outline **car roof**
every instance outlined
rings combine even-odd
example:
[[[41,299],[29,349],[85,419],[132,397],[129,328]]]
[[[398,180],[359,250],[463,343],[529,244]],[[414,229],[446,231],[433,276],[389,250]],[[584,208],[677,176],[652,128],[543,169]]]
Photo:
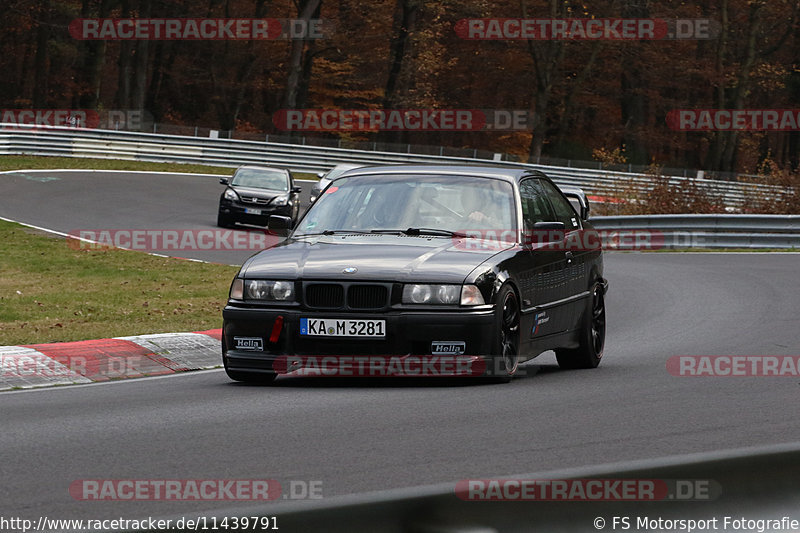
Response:
[[[272,167],[253,165],[244,165],[237,168],[236,170],[260,170],[265,171],[278,172],[289,173],[288,169],[276,167]]]
[[[366,175],[382,174],[429,175],[433,174],[440,175],[452,175],[482,177],[516,182],[523,177],[531,176],[548,178],[545,174],[537,170],[528,168],[481,165],[387,165],[383,166],[371,166],[348,170],[343,176],[352,177]]]

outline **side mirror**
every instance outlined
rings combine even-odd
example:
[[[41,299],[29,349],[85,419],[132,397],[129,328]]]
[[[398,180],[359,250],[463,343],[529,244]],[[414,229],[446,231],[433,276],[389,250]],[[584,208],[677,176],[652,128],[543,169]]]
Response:
[[[229,183],[229,178],[220,178],[219,183],[224,185],[228,185]]]
[[[291,188],[291,192],[294,193],[300,193],[302,192],[302,188],[298,186],[295,186]]]
[[[536,222],[533,227],[532,234],[528,236],[530,244],[538,244],[563,241],[566,234],[564,222],[557,222],[547,221],[545,222]]]
[[[279,235],[286,235],[292,224],[292,220],[291,217],[282,216],[278,215],[271,215],[269,218],[267,228],[270,231],[274,232]]]
[[[590,205],[588,199],[585,194],[580,193],[576,191],[566,191],[564,194],[578,213],[582,220],[587,220],[590,212]]]

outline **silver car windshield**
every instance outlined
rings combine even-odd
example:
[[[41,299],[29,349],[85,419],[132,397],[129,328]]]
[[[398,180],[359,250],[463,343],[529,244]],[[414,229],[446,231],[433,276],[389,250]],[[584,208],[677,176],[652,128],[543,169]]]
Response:
[[[513,187],[510,183],[501,180],[464,176],[373,175],[369,176],[346,177],[335,180],[299,223],[294,236],[329,231],[360,231],[404,230],[410,228],[427,228],[460,233],[475,229],[504,231],[516,229]]]

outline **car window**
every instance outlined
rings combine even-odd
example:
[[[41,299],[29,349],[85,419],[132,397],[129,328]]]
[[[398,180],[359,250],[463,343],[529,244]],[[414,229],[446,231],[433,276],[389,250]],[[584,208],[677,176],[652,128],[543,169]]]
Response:
[[[558,220],[553,212],[550,204],[547,200],[543,189],[538,179],[529,178],[524,180],[520,183],[520,190],[521,202],[524,226],[524,230],[532,230],[535,223],[549,221],[556,221]]]
[[[545,180],[540,180],[540,184],[546,195],[554,211],[557,221],[563,222],[567,231],[579,228],[579,217],[568,200],[559,192],[553,184]]]
[[[274,171],[255,169],[239,169],[235,174],[230,185],[283,191],[289,190],[289,179],[286,173],[278,171]]]

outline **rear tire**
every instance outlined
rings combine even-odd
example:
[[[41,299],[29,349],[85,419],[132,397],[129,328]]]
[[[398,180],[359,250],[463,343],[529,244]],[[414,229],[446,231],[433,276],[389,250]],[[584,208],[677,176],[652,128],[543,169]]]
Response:
[[[584,313],[584,318],[581,328],[579,346],[575,349],[556,349],[556,356],[560,369],[585,369],[596,368],[602,359],[605,341],[606,325],[606,320],[603,288],[598,283],[593,289],[591,298]]]

